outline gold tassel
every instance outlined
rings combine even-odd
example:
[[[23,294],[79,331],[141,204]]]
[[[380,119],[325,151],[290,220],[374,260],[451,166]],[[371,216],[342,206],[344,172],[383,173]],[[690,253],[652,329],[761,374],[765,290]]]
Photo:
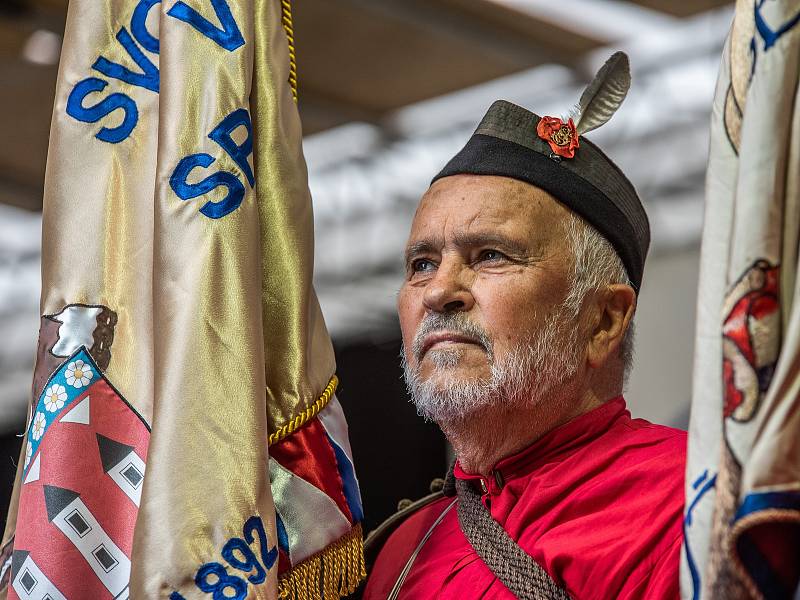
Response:
[[[366,576],[362,530],[360,524],[356,524],[350,532],[323,550],[295,566],[280,577],[278,587],[278,597],[282,600],[337,600],[352,593]]]

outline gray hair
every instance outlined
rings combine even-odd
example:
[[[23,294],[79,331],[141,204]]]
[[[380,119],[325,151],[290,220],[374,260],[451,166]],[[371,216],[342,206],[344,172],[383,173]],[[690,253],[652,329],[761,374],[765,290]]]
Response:
[[[566,228],[574,258],[570,291],[564,301],[564,306],[577,316],[582,308],[584,300],[590,292],[598,290],[607,285],[618,283],[632,285],[621,259],[608,240],[586,221],[574,213],[570,213]],[[634,351],[634,325],[632,320],[621,342],[620,355],[623,365],[623,388],[627,387],[628,378],[633,363]]]

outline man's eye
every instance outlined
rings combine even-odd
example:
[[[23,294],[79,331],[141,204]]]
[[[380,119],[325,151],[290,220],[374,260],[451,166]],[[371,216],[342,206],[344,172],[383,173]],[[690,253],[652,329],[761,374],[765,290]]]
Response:
[[[489,249],[481,252],[479,259],[482,260],[494,261],[501,260],[506,258],[504,254],[496,250]]]
[[[431,271],[434,267],[434,263],[428,259],[417,259],[411,262],[411,267],[412,271],[416,273]]]

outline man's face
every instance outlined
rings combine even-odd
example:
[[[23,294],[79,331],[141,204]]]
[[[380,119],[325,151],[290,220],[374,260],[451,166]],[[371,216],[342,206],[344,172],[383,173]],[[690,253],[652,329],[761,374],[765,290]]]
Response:
[[[451,388],[486,385],[497,373],[497,368],[519,359],[520,352],[540,342],[545,333],[550,333],[547,343],[564,345],[575,340],[553,338],[553,331],[561,329],[561,305],[568,291],[572,259],[566,228],[568,211],[548,194],[532,186],[504,177],[459,175],[440,179],[428,190],[417,209],[406,250],[406,277],[399,294],[398,305],[407,370],[420,382],[442,393]]]

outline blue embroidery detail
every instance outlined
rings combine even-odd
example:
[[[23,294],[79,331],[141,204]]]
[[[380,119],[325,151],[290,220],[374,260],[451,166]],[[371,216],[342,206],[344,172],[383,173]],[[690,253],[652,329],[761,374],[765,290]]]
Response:
[[[353,518],[354,522],[359,522],[363,520],[363,509],[358,484],[355,475],[354,468],[347,455],[341,447],[326,433],[326,437],[333,448],[336,458],[338,471],[343,483],[344,495]]]
[[[243,535],[248,544],[252,544],[254,540],[252,533],[255,530],[258,534],[262,560],[265,568],[268,570],[273,567],[278,557],[278,550],[274,545],[268,551],[268,541],[266,533],[264,529],[263,522],[260,517],[252,516],[245,523],[243,529]]]
[[[248,156],[252,154],[253,148],[251,119],[247,110],[240,108],[229,114],[209,133],[208,137],[217,143],[236,163],[246,176],[251,188],[255,185],[255,180],[252,169],[248,162]],[[247,138],[240,147],[232,138],[230,134],[240,126],[244,126],[247,131]]]
[[[247,580],[254,584],[258,584],[265,581],[267,572],[261,565],[252,550],[246,542],[239,538],[231,538],[223,547],[221,551],[222,557],[234,568],[248,574],[255,569],[256,573],[252,575],[248,575]],[[237,550],[245,558],[242,561],[236,554]]]
[[[159,70],[145,55],[138,47],[128,31],[123,27],[118,32],[116,38],[138,66],[142,69],[142,73],[135,73],[126,67],[110,61],[101,55],[92,66],[92,68],[110,77],[130,84],[135,86],[142,87],[157,93],[159,92]]]
[[[687,508],[683,523],[684,542],[684,546],[686,558],[692,580],[692,600],[700,600],[701,584],[700,574],[689,546],[687,532],[692,523],[692,514],[695,508],[705,494],[715,486],[716,482],[716,474],[708,480],[708,472],[707,470],[691,484],[694,490],[699,490]]]
[[[113,128],[102,127],[95,137],[103,142],[118,143],[130,136],[138,121],[138,111],[136,103],[127,95],[120,93],[111,94],[96,104],[89,107],[83,107],[82,102],[90,93],[103,91],[109,82],[95,77],[90,77],[77,83],[68,97],[66,110],[67,114],[79,121],[90,123],[95,123],[118,109],[122,109],[125,115],[121,124]]]
[[[222,564],[215,562],[210,562],[201,566],[195,577],[195,584],[201,591],[213,594],[213,600],[243,600],[246,598],[248,585],[243,579],[229,574]],[[214,575],[217,579],[212,584],[208,579],[209,575]],[[234,595],[226,594],[224,591],[233,589]]]
[[[133,12],[130,24],[131,32],[135,38],[144,49],[152,53],[158,54],[160,51],[160,46],[159,39],[152,35],[146,28],[146,20],[150,10],[154,6],[161,3],[161,0],[140,0]]]
[[[248,576],[248,582],[237,576],[229,574],[225,566],[218,562],[207,562],[199,568],[195,576],[195,584],[201,591],[212,594],[213,600],[243,600],[247,597],[248,583],[259,584],[266,580],[267,571],[276,565],[279,550],[274,546],[268,550],[268,542],[262,519],[258,516],[250,516],[243,526],[244,539],[233,537],[226,542],[220,553],[231,567],[248,574],[255,570],[254,574]],[[251,546],[255,539],[253,535],[254,530],[258,536],[263,566],[259,561]],[[172,591],[169,600],[186,600],[179,592]],[[237,556],[237,552],[241,554],[243,560]],[[214,577],[214,581],[209,581],[210,576]],[[225,591],[232,591],[234,596]]]
[[[276,511],[276,526],[278,541],[278,545],[288,556],[289,552],[289,544],[288,535],[286,530],[285,525],[280,517]]]
[[[190,184],[187,180],[192,170],[197,167],[207,168],[216,160],[208,153],[198,153],[182,158],[170,176],[170,185],[177,196],[183,200],[193,199],[206,194],[220,186],[225,186],[228,190],[228,194],[223,200],[216,202],[208,202],[201,207],[199,212],[207,217],[216,219],[223,217],[237,209],[244,199],[245,189],[243,184],[237,176],[227,171],[217,171],[196,184]],[[243,172],[251,188],[255,185],[255,177],[247,159],[253,152],[251,119],[247,110],[242,107],[229,114],[220,121],[207,136],[215,142],[230,156]],[[230,134],[240,127],[245,127],[247,134],[245,141],[240,145],[235,142]]]
[[[761,10],[766,0],[759,0],[754,7],[754,12],[756,29],[764,42],[764,51],[768,50],[777,43],[778,40],[786,33],[795,27],[800,21],[800,12],[791,19],[783,24],[776,30],[772,29],[761,14]]]
[[[708,470],[705,470],[692,484],[692,488],[695,490],[705,481],[708,475]]]
[[[137,45],[136,40],[147,51],[158,54],[160,47],[158,39],[147,30],[146,22],[149,11],[162,0],[139,0],[133,12],[130,24],[132,35],[123,27],[117,32],[116,39],[141,70],[140,74],[101,55],[93,63],[92,68],[108,77],[158,93],[160,86],[160,75],[158,67],[149,59]],[[107,81],[93,77],[89,77],[76,84],[69,96],[66,110],[67,114],[80,121],[93,123],[98,121],[118,108],[122,108],[125,112],[124,122],[115,128],[102,128],[95,138],[110,143],[118,143],[128,138],[138,123],[138,108],[134,100],[125,94],[114,93],[92,107],[84,108],[81,103],[89,93],[103,90],[108,85]]]
[[[782,491],[784,492],[771,492],[753,493],[748,495],[741,504],[734,518],[734,522],[739,520],[756,512],[768,509],[783,509],[800,511],[800,492]]]
[[[197,183],[188,183],[187,179],[192,170],[197,167],[209,167],[215,160],[211,155],[204,153],[199,153],[182,158],[170,177],[170,186],[178,197],[183,200],[190,200],[206,194],[220,186],[228,188],[228,193],[223,200],[216,202],[207,202],[200,208],[200,212],[207,217],[215,219],[223,217],[235,210],[241,205],[245,192],[244,186],[236,176],[226,171],[218,171]]]
[[[232,51],[244,45],[245,41],[228,5],[227,0],[210,0],[221,25],[222,29],[216,27],[194,9],[181,0],[178,0],[167,13],[169,15],[188,24],[226,50]]]

